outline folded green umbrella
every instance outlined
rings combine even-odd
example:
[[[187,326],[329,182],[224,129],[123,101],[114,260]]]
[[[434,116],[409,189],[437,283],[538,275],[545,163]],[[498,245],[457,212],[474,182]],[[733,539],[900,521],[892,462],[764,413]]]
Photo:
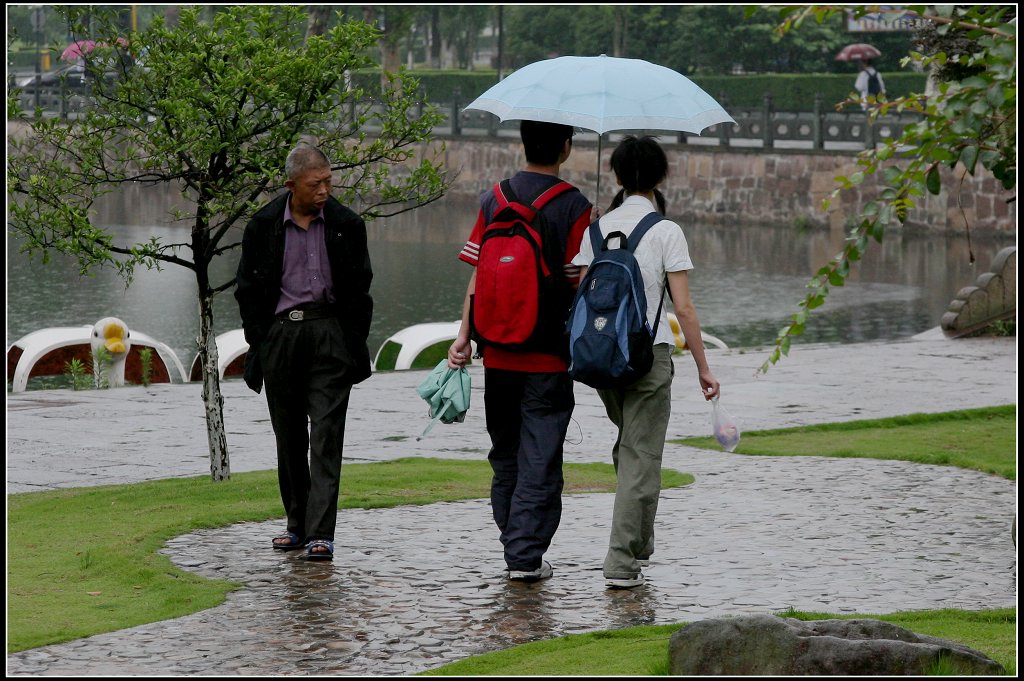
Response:
[[[447,359],[442,359],[421,384],[417,388],[418,394],[428,402],[431,420],[417,441],[425,437],[439,420],[445,423],[463,422],[470,405],[470,391],[471,385],[469,372],[466,368],[454,369],[448,368]]]

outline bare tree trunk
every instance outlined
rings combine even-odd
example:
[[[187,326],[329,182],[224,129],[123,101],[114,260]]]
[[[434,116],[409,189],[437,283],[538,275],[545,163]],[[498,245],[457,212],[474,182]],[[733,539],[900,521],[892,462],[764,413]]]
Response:
[[[168,29],[172,29],[177,26],[180,10],[179,6],[175,5],[168,5],[164,11],[165,25]]]
[[[396,40],[394,41],[387,38],[382,42],[382,68],[384,72],[397,73],[402,63],[400,42]]]
[[[306,37],[307,41],[309,37],[323,35],[325,32],[331,16],[331,7],[327,5],[309,5],[308,8],[309,19],[307,27]]]
[[[203,381],[203,399],[206,415],[211,478],[215,482],[230,479],[230,469],[223,409],[223,397],[220,386],[219,367],[219,358],[213,326],[213,317],[212,298],[204,295],[200,299],[200,319],[199,350]]]
[[[440,28],[440,9],[436,6],[431,8],[429,33],[430,55],[430,60],[431,68],[437,69],[441,68],[441,62],[442,40]]]
[[[613,17],[612,56],[617,57],[624,57],[625,51],[628,33],[628,18],[630,6],[614,6],[612,9]]]
[[[503,6],[498,4],[497,9],[496,31],[497,33],[497,51],[496,62],[497,78],[500,82],[504,77],[504,49],[503,45],[504,41],[504,25]]]

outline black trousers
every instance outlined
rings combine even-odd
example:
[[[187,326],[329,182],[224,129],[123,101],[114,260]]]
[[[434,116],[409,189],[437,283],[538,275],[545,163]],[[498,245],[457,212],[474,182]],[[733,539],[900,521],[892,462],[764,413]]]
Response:
[[[507,567],[513,570],[532,570],[538,568],[560,523],[562,507],[561,496],[564,482],[562,470],[564,441],[575,404],[572,380],[567,373],[530,373],[485,368],[485,415],[492,446],[488,457],[493,472],[491,495],[492,514],[499,529]]]
[[[349,378],[353,363],[346,349],[340,324],[334,317],[297,322],[277,319],[260,347],[267,401],[277,446],[279,487],[287,516],[287,529],[305,540],[322,539],[334,541],[346,418],[352,384]]]

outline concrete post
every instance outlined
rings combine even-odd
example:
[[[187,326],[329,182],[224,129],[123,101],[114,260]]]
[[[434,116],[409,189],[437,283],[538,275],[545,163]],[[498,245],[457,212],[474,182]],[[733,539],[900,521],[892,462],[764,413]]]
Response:
[[[722,123],[718,125],[719,140],[720,146],[727,147],[729,146],[730,130],[730,123]],[[718,99],[723,108],[726,108],[727,100],[725,93],[720,93]]]
[[[453,99],[450,120],[451,128],[451,134],[454,136],[461,135],[460,101],[461,97],[461,92],[459,88],[455,88],[453,95]]]
[[[813,118],[813,148],[819,150],[824,148],[824,123],[823,98],[820,93],[816,93],[814,101]]]

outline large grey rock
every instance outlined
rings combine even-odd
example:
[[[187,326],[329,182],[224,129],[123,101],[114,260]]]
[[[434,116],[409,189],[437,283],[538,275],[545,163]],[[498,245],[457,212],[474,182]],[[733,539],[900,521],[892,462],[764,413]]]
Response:
[[[1006,673],[1003,667],[983,654],[957,643],[919,634],[880,620],[867,619],[803,621],[766,615],[755,615],[699,621],[686,626],[671,636],[669,651],[670,674],[676,675],[924,675],[940,661],[949,662],[959,673],[989,675]]]

